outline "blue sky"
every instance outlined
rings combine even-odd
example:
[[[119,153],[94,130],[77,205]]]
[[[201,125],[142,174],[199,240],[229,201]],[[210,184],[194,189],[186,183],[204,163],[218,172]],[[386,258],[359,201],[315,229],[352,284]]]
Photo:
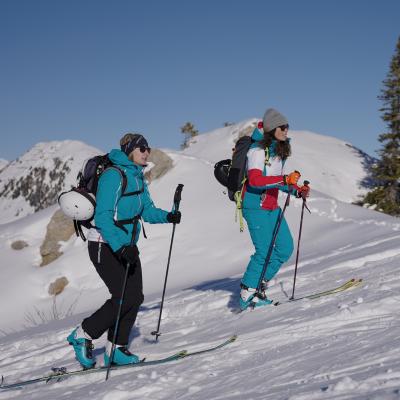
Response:
[[[275,107],[287,116],[293,130],[309,130],[346,140],[372,155],[381,147],[376,137],[385,129],[379,113],[381,104],[378,99],[400,32],[400,0],[285,1],[280,3],[266,0],[139,1],[41,0],[0,0],[0,132],[2,139],[0,158],[15,159],[39,141],[78,139],[106,151],[117,146],[120,136],[129,131],[141,131],[153,147],[179,148],[184,138],[179,129],[186,121],[192,121],[201,133],[221,127],[224,122],[238,122],[248,118],[261,117],[267,107]]]

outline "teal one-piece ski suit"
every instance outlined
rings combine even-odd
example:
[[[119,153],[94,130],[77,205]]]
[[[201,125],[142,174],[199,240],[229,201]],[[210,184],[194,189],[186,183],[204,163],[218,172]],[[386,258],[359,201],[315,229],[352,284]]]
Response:
[[[247,180],[245,184],[242,204],[243,210],[243,216],[246,220],[255,251],[251,257],[241,283],[249,288],[257,288],[273,235],[281,210],[278,204],[278,197],[279,191],[298,193],[284,184],[283,172],[285,161],[275,154],[276,142],[275,138],[268,149],[261,148],[259,143],[263,137],[262,131],[257,127],[252,134],[253,142],[247,154]],[[290,257],[293,251],[293,238],[284,217],[281,223],[273,250],[263,279],[269,281],[274,277],[281,267]]]

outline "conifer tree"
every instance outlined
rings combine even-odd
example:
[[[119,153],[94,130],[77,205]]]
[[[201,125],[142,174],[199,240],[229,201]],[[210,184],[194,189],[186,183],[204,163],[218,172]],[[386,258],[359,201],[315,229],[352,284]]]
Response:
[[[394,55],[391,61],[389,71],[387,77],[383,82],[383,88],[379,97],[384,106],[379,110],[383,113],[381,117],[386,125],[386,132],[381,134],[378,139],[382,144],[382,148],[378,151],[379,157],[377,163],[374,164],[371,171],[372,179],[378,184],[364,197],[364,203],[374,206],[377,210],[395,216],[400,216],[400,37],[399,37]]]
[[[182,149],[185,149],[188,145],[189,140],[194,137],[198,135],[198,131],[199,130],[195,129],[194,124],[190,122],[186,122],[185,125],[180,128],[182,133],[186,136],[185,137],[183,144],[181,146]]]

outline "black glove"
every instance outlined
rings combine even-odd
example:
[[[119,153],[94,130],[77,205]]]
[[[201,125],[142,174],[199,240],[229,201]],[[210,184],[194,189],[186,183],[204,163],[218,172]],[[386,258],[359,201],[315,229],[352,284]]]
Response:
[[[119,259],[123,260],[131,264],[135,264],[137,261],[139,257],[139,251],[136,245],[132,245],[134,246],[123,246],[115,252],[115,253]]]
[[[167,221],[170,223],[179,224],[181,220],[181,212],[179,211],[175,211],[177,212],[171,212],[167,214]]]

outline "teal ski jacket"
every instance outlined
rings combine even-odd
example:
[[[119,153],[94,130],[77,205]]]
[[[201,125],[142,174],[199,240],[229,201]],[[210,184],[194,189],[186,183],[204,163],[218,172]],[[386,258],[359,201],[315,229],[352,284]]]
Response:
[[[141,191],[140,195],[122,196],[122,174],[115,168],[108,168],[101,175],[99,179],[96,197],[96,204],[94,220],[95,226],[100,233],[102,237],[110,246],[113,251],[116,251],[123,246],[137,243],[141,229],[140,221],[137,222],[137,227],[136,232],[133,236],[133,232],[134,222],[122,226],[123,228],[116,225],[115,221],[127,220],[136,217],[142,217],[145,222],[154,223],[168,223],[167,218],[168,211],[156,208],[150,196],[149,190],[144,178],[143,171],[144,167],[136,164],[129,159],[125,153],[117,149],[113,149],[109,154],[109,158],[119,169],[123,170],[126,175],[127,181],[127,185],[124,193]]]

